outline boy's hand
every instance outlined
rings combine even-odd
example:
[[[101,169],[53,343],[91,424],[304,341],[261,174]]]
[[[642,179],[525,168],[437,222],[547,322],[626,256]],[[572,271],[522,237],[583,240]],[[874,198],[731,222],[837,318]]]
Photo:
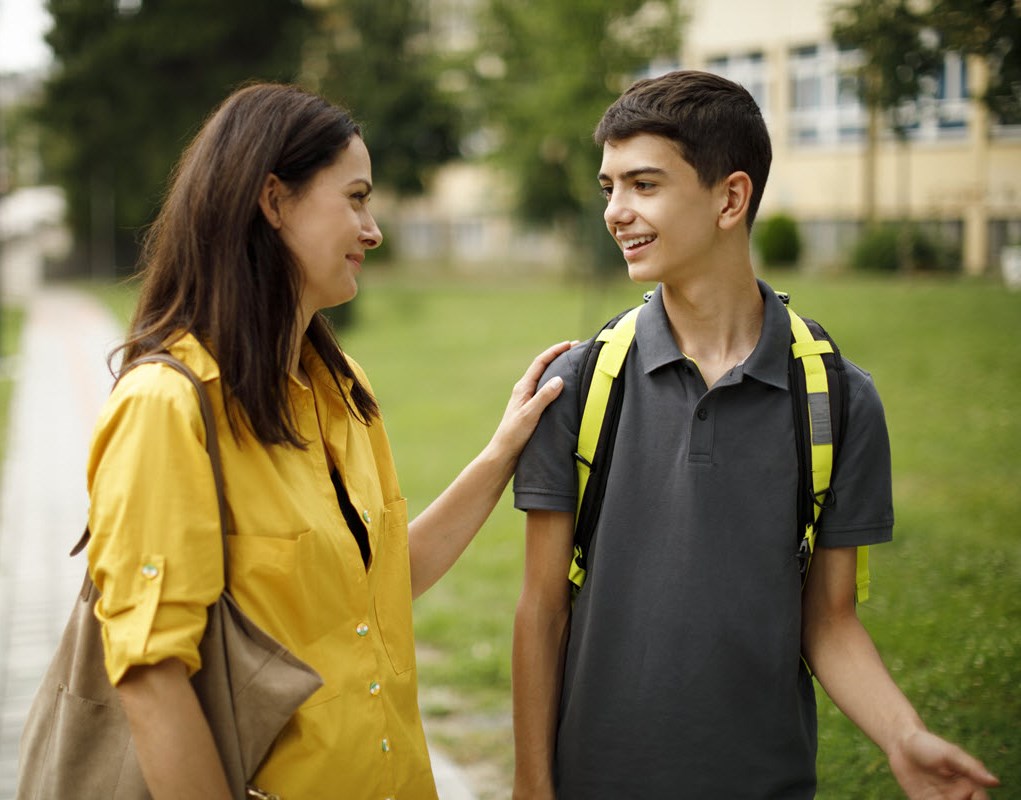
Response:
[[[988,800],[989,796],[985,789],[1000,785],[998,779],[987,770],[981,762],[960,748],[923,729],[913,733],[900,742],[898,746],[889,756],[891,770],[907,796],[913,800]]]

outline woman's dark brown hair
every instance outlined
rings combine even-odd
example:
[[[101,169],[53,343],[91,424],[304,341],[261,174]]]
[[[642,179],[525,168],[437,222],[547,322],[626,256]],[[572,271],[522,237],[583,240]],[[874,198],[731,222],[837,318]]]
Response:
[[[138,305],[123,350],[123,364],[165,347],[172,338],[189,331],[211,350],[219,365],[230,427],[237,437],[240,424],[247,424],[262,443],[304,445],[295,425],[287,390],[302,275],[291,253],[258,206],[259,193],[271,172],[299,196],[320,170],[333,164],[360,129],[347,111],[295,86],[255,83],[236,91],[214,112],[185,151],[175,170],[161,211],[145,237],[141,259],[143,282]],[[315,314],[306,334],[341,388],[341,375],[352,382],[344,401],[368,425],[379,413],[374,397],[356,377],[324,316]]]

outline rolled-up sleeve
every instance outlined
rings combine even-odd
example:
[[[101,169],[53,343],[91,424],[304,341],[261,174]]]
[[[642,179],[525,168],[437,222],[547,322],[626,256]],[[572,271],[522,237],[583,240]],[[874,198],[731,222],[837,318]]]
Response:
[[[159,365],[144,365],[128,373],[113,392],[98,421],[91,446],[88,469],[90,539],[89,568],[101,596],[95,611],[102,626],[107,673],[115,686],[131,666],[158,663],[169,658],[179,658],[193,674],[201,666],[198,647],[205,628],[207,607],[216,601],[224,586],[219,516],[210,462],[205,449],[205,431],[193,386],[170,368]]]

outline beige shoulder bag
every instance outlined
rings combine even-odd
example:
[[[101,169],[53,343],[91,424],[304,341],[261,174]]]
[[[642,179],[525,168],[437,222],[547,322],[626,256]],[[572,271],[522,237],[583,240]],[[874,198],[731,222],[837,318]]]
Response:
[[[150,797],[136,758],[127,719],[105,671],[100,626],[93,612],[99,593],[86,571],[85,581],[52,662],[33,701],[20,742],[17,800],[62,800],[73,797],[88,800],[133,800]],[[200,646],[202,666],[191,681],[213,732],[234,798],[273,798],[249,783],[280,732],[300,705],[323,684],[318,674],[263,631],[242,612],[230,594],[228,580],[227,517],[218,440],[209,400],[202,382],[186,365],[164,352],[137,359],[129,368],[151,362],[165,363],[188,377],[196,388],[207,433],[206,440],[218,499],[224,563],[224,592],[208,612],[207,626]],[[88,529],[70,555],[80,553],[89,539]]]

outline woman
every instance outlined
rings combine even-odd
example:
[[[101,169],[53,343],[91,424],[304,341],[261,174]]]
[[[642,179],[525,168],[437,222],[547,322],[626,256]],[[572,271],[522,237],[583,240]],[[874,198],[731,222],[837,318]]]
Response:
[[[325,682],[286,727],[253,782],[261,789],[288,798],[434,798],[435,790],[418,708],[411,603],[452,566],[492,510],[538,417],[561,387],[534,388],[546,364],[568,345],[555,346],[536,359],[516,387],[493,440],[410,526],[377,405],[363,371],[342,353],[319,310],[353,299],[365,253],[383,240],[367,205],[372,190],[370,158],[358,128],[345,111],[295,87],[261,84],[239,90],[211,117],[181,158],[165,203],[145,242],[143,289],[123,352],[124,363],[165,348],[192,368],[207,385],[217,420],[229,510],[230,582],[235,599],[256,623],[318,671]],[[221,763],[188,678],[200,667],[197,650],[209,606],[223,589],[219,520],[197,401],[189,381],[164,365],[146,364],[120,379],[98,422],[90,456],[90,569],[99,591],[107,670],[127,712],[141,768],[154,797],[229,797]]]

